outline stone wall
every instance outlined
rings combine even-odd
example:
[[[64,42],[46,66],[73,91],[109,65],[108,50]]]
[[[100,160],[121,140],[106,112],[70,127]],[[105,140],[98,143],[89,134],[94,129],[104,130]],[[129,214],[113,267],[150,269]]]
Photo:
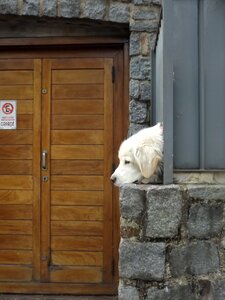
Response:
[[[145,185],[128,185],[120,189],[121,230],[120,257],[119,269],[120,273],[119,300],[126,300],[182,300],[186,299],[225,300],[225,237],[224,232],[225,216],[224,212],[225,196],[225,187],[221,185]]]

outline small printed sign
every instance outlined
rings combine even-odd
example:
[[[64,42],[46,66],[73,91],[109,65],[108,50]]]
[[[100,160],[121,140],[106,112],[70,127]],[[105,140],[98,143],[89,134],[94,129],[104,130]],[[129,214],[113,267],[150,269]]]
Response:
[[[17,127],[16,110],[17,110],[16,105],[16,100],[0,100],[0,129],[16,129]]]

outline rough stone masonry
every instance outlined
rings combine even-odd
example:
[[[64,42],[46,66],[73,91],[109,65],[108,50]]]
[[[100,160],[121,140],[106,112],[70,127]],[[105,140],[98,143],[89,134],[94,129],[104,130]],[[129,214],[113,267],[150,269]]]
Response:
[[[225,240],[224,231],[225,217],[224,213],[225,195],[225,187],[221,185],[155,185],[149,186],[131,184],[121,188],[120,195],[121,227],[120,260],[119,268],[120,274],[119,299],[134,300],[144,299],[149,300],[210,299],[220,300],[225,299]]]

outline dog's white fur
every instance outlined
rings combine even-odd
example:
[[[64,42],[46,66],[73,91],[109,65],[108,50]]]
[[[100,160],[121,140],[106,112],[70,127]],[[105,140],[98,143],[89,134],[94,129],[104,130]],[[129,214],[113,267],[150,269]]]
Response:
[[[163,148],[163,129],[161,123],[159,123],[152,127],[146,128],[141,130],[137,133],[130,137],[121,144],[118,155],[120,161],[119,165],[113,174],[112,173],[111,179],[115,185],[120,186],[127,183],[133,183],[137,182],[142,183],[157,182],[159,176],[162,172]]]

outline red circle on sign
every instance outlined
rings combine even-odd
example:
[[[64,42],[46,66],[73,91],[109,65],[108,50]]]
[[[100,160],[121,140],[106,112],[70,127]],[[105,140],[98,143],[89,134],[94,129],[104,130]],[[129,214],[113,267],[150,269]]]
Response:
[[[14,110],[14,106],[10,103],[6,103],[2,106],[2,110],[4,114],[12,114],[13,110]]]

